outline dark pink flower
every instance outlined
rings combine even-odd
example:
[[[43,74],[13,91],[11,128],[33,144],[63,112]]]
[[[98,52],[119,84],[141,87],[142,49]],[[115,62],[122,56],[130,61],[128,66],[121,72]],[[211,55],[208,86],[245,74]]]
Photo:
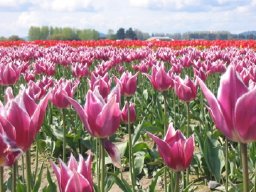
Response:
[[[164,163],[173,170],[177,172],[182,171],[188,168],[191,162],[193,157],[194,147],[194,136],[192,136],[187,139],[186,138],[179,130],[175,131],[172,124],[170,124],[167,131],[165,138],[163,140],[154,135],[150,133],[147,134],[153,139],[157,146],[158,151],[160,155],[163,159]]]
[[[126,102],[122,110],[122,113],[121,118],[122,122],[123,122],[127,124],[128,122],[128,103]],[[134,103],[130,103],[129,107],[130,113],[130,123],[134,123],[136,120],[136,114],[135,107]]]
[[[60,165],[60,167],[59,167],[53,163],[52,164],[53,169],[57,179],[60,192],[93,192],[93,188],[92,169],[92,156],[90,155],[88,156],[86,162],[83,158],[82,155],[79,155],[79,159],[78,163],[72,154],[71,155],[71,156],[67,164],[67,165],[59,159]]]
[[[127,72],[122,74],[121,78],[119,79],[116,78],[117,82],[119,82],[121,86],[121,91],[122,95],[129,96],[131,96],[135,94],[137,86],[137,77],[138,73],[137,73],[134,75],[131,74],[133,73],[125,71]]]

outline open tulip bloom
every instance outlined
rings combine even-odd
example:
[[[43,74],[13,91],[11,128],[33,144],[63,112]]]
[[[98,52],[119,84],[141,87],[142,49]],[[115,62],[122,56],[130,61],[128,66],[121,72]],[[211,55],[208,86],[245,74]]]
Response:
[[[207,87],[202,80],[198,78],[198,82],[207,101],[209,106],[208,109],[215,124],[218,129],[229,139],[236,142],[244,143],[248,143],[256,140],[256,87],[250,89],[245,85],[240,77],[236,71],[234,66],[230,65],[222,76],[220,82],[217,98],[214,95]]]
[[[59,160],[60,164],[60,167],[59,167],[53,163],[52,164],[53,169],[57,179],[60,192],[93,192],[93,182],[91,168],[92,170],[92,156],[90,155],[88,156],[86,162],[83,158],[82,155],[79,155],[79,159],[78,163],[72,154],[71,155],[71,156],[67,164],[67,165],[61,160]]]
[[[108,96],[106,101],[99,92],[98,87],[93,90],[95,91],[89,90],[86,96],[86,102],[83,108],[77,101],[76,101],[70,97],[67,98],[78,114],[80,118],[83,123],[85,128],[89,133],[91,135],[95,137],[103,139],[104,146],[106,150],[112,159],[113,163],[118,166],[120,159],[119,154],[116,152],[118,151],[114,144],[110,142],[107,138],[115,133],[119,127],[121,119],[121,111],[119,107],[120,93],[120,86],[116,86],[111,92]]]
[[[152,134],[148,132],[148,135],[153,139],[157,146],[158,151],[160,155],[163,159],[164,163],[174,171],[177,172],[183,171],[188,168],[191,162],[193,157],[194,147],[194,137],[193,135],[187,139],[186,138],[182,133],[182,132],[178,130],[176,131],[171,123],[169,126],[165,137],[164,140],[161,139],[153,134]]]

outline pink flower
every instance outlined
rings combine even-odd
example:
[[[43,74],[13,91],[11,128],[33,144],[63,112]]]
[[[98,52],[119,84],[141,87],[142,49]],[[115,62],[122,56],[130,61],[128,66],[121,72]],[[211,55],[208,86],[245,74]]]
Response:
[[[129,72],[125,71],[127,72],[123,73],[119,81],[119,79],[116,80],[120,83],[121,87],[121,91],[122,95],[129,96],[131,96],[135,94],[137,86],[137,77],[138,73],[137,73],[134,75],[133,76],[131,72]]]
[[[172,169],[177,172],[182,171],[188,168],[191,162],[193,157],[194,147],[194,137],[193,135],[187,139],[184,136],[179,130],[175,131],[172,124],[169,124],[169,126],[165,137],[164,140],[161,139],[154,135],[150,133],[147,134],[153,139],[157,146],[159,154],[163,159],[164,163]]]
[[[57,179],[60,192],[93,192],[93,182],[91,168],[92,170],[92,156],[90,155],[88,156],[86,161],[85,162],[82,156],[83,155],[79,155],[79,159],[78,163],[72,154],[69,160],[67,165],[59,159],[60,165],[60,167],[59,167],[53,163],[52,164],[53,169]]]
[[[99,92],[98,87],[96,87],[94,91],[89,90],[86,96],[86,102],[83,108],[77,101],[76,101],[70,97],[67,98],[78,114],[86,129],[92,136],[103,139],[105,148],[112,159],[115,165],[119,165],[120,158],[116,148],[111,142],[106,139],[115,133],[119,127],[121,119],[121,112],[119,107],[120,93],[120,86],[116,86],[111,92],[105,100]]]
[[[197,88],[195,83],[187,76],[186,76],[184,80],[179,77],[181,76],[176,76],[175,80],[175,84],[174,88],[175,92],[179,99],[183,101],[188,102],[194,99],[196,99],[195,98],[197,94]]]
[[[66,97],[67,96],[69,97],[73,97],[75,91],[79,83],[79,81],[77,80],[73,82],[71,80],[61,79],[56,83],[52,91],[52,96],[51,100],[53,104],[54,105],[59,108],[67,108],[69,104],[69,102]]]
[[[12,90],[9,86],[6,91],[6,95],[5,97],[6,101],[6,105],[0,105],[0,123],[4,130],[6,134],[6,140],[11,141],[12,145],[17,147],[15,148],[20,148],[24,152],[28,150],[33,142],[37,133],[41,127],[43,122],[48,102],[49,94],[48,94],[37,104],[34,99],[30,97],[27,93],[25,89],[21,90],[18,95],[14,98]]]
[[[173,81],[172,77],[170,77],[168,73],[165,71],[164,64],[160,65],[162,66],[154,65],[152,68],[152,75],[146,74],[145,72],[145,74],[150,81],[153,86],[155,90],[162,92],[167,90],[173,86]]]
[[[21,71],[22,68],[15,63],[13,62],[8,62],[6,63],[1,63],[0,66],[0,85],[12,85],[16,83],[19,79]]]
[[[106,73],[103,77],[101,76],[97,76],[93,73],[92,72],[91,78],[90,82],[89,80],[90,88],[93,91],[94,90],[96,86],[98,86],[99,92],[102,96],[105,99],[108,95],[110,93],[111,87],[110,89],[111,85],[111,81],[108,76],[108,73]]]
[[[126,124],[128,124],[128,103],[126,102],[122,110],[121,120]],[[130,103],[129,107],[130,113],[130,123],[134,123],[136,120],[136,114],[135,107],[134,103]]]
[[[222,76],[220,81],[220,85],[218,90],[217,99],[213,94],[206,86],[202,80],[198,78],[198,81],[204,95],[209,105],[208,109],[217,128],[228,138],[233,141],[243,143],[248,143],[256,140],[256,86],[252,89],[248,89],[239,76],[235,70],[234,66],[230,65]]]

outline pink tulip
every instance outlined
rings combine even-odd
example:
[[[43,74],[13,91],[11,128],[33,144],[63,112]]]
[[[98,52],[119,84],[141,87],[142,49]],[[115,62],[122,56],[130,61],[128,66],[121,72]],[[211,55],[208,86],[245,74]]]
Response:
[[[91,78],[90,82],[89,80],[90,88],[93,91],[94,90],[96,86],[98,86],[99,92],[102,96],[105,99],[108,95],[110,93],[111,87],[110,89],[111,85],[111,81],[108,76],[108,73],[106,73],[103,77],[101,76],[97,76],[93,73],[92,72]]]
[[[194,136],[192,136],[187,139],[186,138],[179,130],[175,131],[172,124],[169,124],[169,126],[165,137],[164,140],[161,139],[154,135],[150,133],[147,134],[153,139],[156,144],[158,148],[158,151],[160,155],[163,159],[164,163],[172,169],[177,172],[182,171],[188,168],[191,162],[193,157],[194,147]]]
[[[16,83],[19,79],[21,71],[22,68],[15,63],[13,62],[8,62],[6,63],[1,63],[0,66],[0,85],[12,85]]]
[[[27,93],[25,89],[21,90],[18,95],[14,98],[12,90],[9,86],[6,90],[6,95],[5,97],[6,101],[5,105],[0,106],[0,123],[5,131],[7,139],[13,142],[13,144],[19,148],[24,152],[28,150],[34,140],[36,135],[40,128],[43,122],[46,109],[48,103],[49,93],[37,104]]]
[[[206,86],[204,82],[198,78],[198,81],[204,95],[209,105],[208,109],[217,128],[229,139],[236,142],[244,143],[248,143],[256,140],[256,98],[256,86],[252,89],[248,89],[241,79],[237,72],[235,70],[234,66],[230,65],[227,70],[222,76],[220,82],[220,86],[218,90],[217,99],[213,94]]]
[[[105,100],[99,92],[98,87],[96,87],[94,91],[89,90],[86,96],[86,102],[84,108],[76,101],[70,97],[67,98],[78,114],[86,129],[92,136],[103,139],[105,148],[108,153],[112,159],[114,165],[119,166],[120,164],[120,157],[117,151],[118,151],[114,144],[107,140],[107,138],[114,134],[117,130],[120,124],[121,118],[121,112],[119,108],[120,92],[120,86],[116,86],[111,92]]]
[[[128,103],[126,102],[122,110],[121,120],[126,124],[128,124]],[[132,103],[131,102],[129,106],[130,114],[130,123],[134,123],[136,120],[136,116],[135,105]]]
[[[73,97],[74,94],[77,87],[79,83],[79,81],[77,80],[73,82],[71,80],[61,79],[56,83],[52,91],[52,96],[51,100],[53,104],[54,105],[59,108],[67,108],[69,104],[69,102],[66,97]]]
[[[81,78],[87,76],[89,73],[89,69],[87,65],[87,64],[80,63],[76,62],[77,63],[73,63],[71,66],[72,75],[75,77]]]
[[[187,76],[186,76],[184,80],[182,79],[178,76],[176,76],[174,85],[175,84],[174,88],[175,92],[179,99],[183,101],[188,102],[194,99],[196,99],[195,98],[197,94],[197,88],[195,83]]]
[[[79,155],[79,159],[78,163],[72,154],[69,160],[67,165],[59,159],[60,165],[60,167],[59,167],[53,163],[52,164],[53,169],[56,176],[60,192],[93,192],[93,182],[91,168],[92,170],[92,156],[90,155],[88,156],[86,161],[85,162],[82,156],[83,155]]]
[[[15,143],[10,139],[14,139],[6,137],[6,131],[12,131],[7,129],[10,127],[5,126],[4,128],[1,123],[0,126],[0,166],[12,166],[14,163],[22,153],[22,150],[16,146],[15,147]],[[5,129],[7,130],[4,130]]]
[[[135,94],[137,86],[137,77],[138,73],[137,73],[134,75],[133,76],[131,72],[129,72],[125,71],[127,72],[123,73],[120,79],[120,80],[116,78],[117,82],[119,82],[121,86],[121,91],[122,95],[129,96],[131,96]]]
[[[166,73],[165,69],[163,64],[160,66],[156,65],[152,67],[152,75],[146,74],[145,72],[145,74],[152,84],[155,90],[162,92],[167,90],[171,87],[173,86],[173,81],[172,77],[170,77],[168,73]]]

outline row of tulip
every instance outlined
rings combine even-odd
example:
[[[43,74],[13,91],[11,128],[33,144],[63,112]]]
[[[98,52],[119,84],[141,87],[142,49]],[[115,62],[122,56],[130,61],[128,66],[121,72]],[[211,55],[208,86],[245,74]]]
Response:
[[[203,94],[208,102],[210,114],[217,128],[227,139],[241,144],[243,171],[243,190],[248,192],[250,187],[248,175],[247,145],[255,140],[254,99],[256,92],[255,84],[256,72],[255,68],[256,56],[254,50],[250,49],[212,47],[202,50],[191,47],[175,50],[168,48],[151,49],[149,46],[136,49],[132,48],[98,47],[93,48],[83,47],[76,48],[65,45],[58,45],[47,48],[31,45],[16,47],[1,47],[0,52],[0,83],[2,87],[12,86],[14,91],[18,93],[15,97],[10,87],[5,89],[5,104],[0,104],[0,125],[1,187],[3,192],[3,166],[13,166],[12,191],[16,190],[15,167],[22,154],[26,152],[26,190],[31,191],[35,189],[30,166],[30,150],[31,146],[41,132],[46,141],[46,128],[55,123],[53,117],[54,113],[52,105],[60,109],[62,116],[58,114],[56,118],[61,118],[62,122],[56,125],[62,128],[62,153],[59,167],[52,162],[52,166],[57,177],[60,191],[106,191],[106,181],[111,175],[122,190],[135,191],[143,187],[138,184],[138,175],[147,164],[144,157],[138,160],[139,153],[152,150],[148,147],[148,141],[142,142],[143,138],[152,138],[165,165],[170,168],[173,172],[165,168],[161,169],[162,164],[153,167],[157,175],[163,172],[164,190],[179,191],[180,189],[189,190],[191,186],[190,174],[200,167],[201,159],[198,166],[192,160],[196,148],[201,149],[194,158],[196,162],[199,156],[204,159],[210,172],[219,182],[223,166],[219,166],[217,172],[211,168],[216,165],[209,157],[208,151],[217,152],[213,147],[201,144],[204,142],[212,144],[215,137],[207,135],[206,127],[210,120],[204,112],[203,101]],[[66,157],[70,154],[67,150],[69,144],[67,138],[70,130],[67,125],[86,128],[84,133],[73,133],[80,137],[90,136],[90,145],[96,159],[94,168],[92,168],[92,154],[89,154],[85,162],[80,154],[78,163],[72,154],[67,162]],[[127,123],[127,130],[121,132],[128,133],[127,145],[131,188],[118,172],[110,166],[106,167],[105,150],[110,157],[114,166],[122,170],[124,156],[119,152],[120,147],[113,143],[113,135]],[[226,140],[225,155],[226,160],[225,171],[226,190],[231,189],[227,151],[237,145]],[[71,104],[82,123],[73,124],[76,116],[67,110]],[[217,98],[214,96],[219,80],[219,73],[225,73],[221,78]],[[154,191],[158,175],[149,187],[148,191]],[[145,121],[151,122],[149,127],[161,127],[153,131],[148,130]],[[180,172],[184,172],[183,186],[181,186]],[[136,150],[141,142],[144,146],[142,150]],[[186,107],[186,116],[181,106],[183,102]],[[136,162],[142,163],[139,173]],[[156,92],[145,84],[150,82]],[[205,129],[198,131],[193,127],[198,126]],[[197,92],[198,84],[202,90],[202,94]],[[156,160],[152,154],[148,160]],[[79,104],[83,102],[86,94],[84,107]],[[193,108],[201,108],[194,113]],[[154,118],[158,112],[160,119]],[[138,122],[137,130],[132,130]],[[45,115],[48,121],[43,124]],[[214,135],[215,131],[211,129],[210,134]],[[72,150],[76,153],[77,144]],[[206,138],[202,143],[200,136]],[[222,161],[217,157],[217,164]],[[51,104],[47,111],[49,100]],[[194,164],[189,170],[190,163]],[[216,141],[223,137],[218,136]],[[172,182],[175,177],[177,182]],[[84,80],[88,77],[88,83]],[[26,86],[20,89],[20,85]],[[93,181],[92,171],[95,177]]]

